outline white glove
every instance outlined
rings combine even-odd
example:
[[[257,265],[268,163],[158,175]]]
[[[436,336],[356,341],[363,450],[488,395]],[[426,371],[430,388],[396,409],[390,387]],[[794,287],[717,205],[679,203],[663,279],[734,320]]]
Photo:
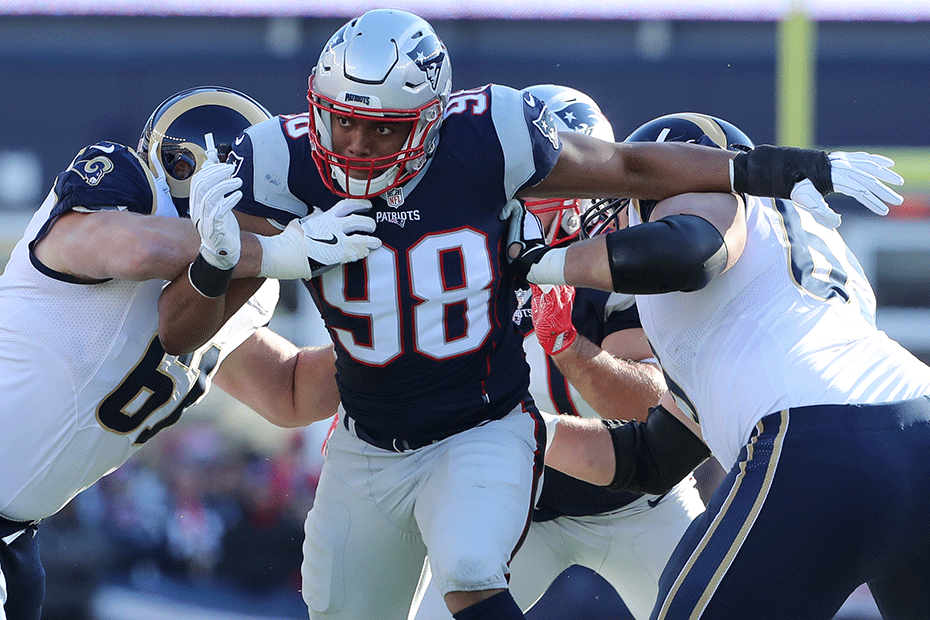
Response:
[[[238,191],[242,184],[242,178],[230,178],[235,169],[232,164],[220,164],[207,161],[191,178],[190,193],[190,217],[201,236],[200,253],[209,264],[221,270],[233,269],[239,260],[241,251],[240,229],[233,208],[242,197],[242,192]]]
[[[300,219],[291,221],[281,234],[268,237],[258,236],[263,252],[260,276],[281,279],[309,279],[338,265],[362,259],[381,246],[381,240],[375,237],[356,233],[364,232],[373,233],[377,222],[371,217],[356,213],[371,209],[371,201],[362,199],[343,199],[325,212],[317,207],[308,215]]]
[[[831,175],[834,191],[854,197],[876,214],[885,215],[890,211],[886,203],[899,206],[904,198],[881,182],[899,186],[905,182],[902,177],[889,169],[895,163],[892,159],[879,155],[862,152],[849,153],[839,151],[828,154],[831,164]]]
[[[861,152],[846,153],[839,151],[829,153],[828,157],[831,165],[831,180],[834,192],[848,195],[855,198],[876,214],[885,215],[889,212],[888,204],[897,205],[903,203],[903,197],[883,183],[901,186],[904,181],[899,175],[889,169],[895,162],[884,156]],[[791,199],[814,214],[820,223],[835,228],[841,223],[841,216],[833,211],[813,185],[810,180],[806,179],[796,183],[791,192]]]
[[[817,221],[821,224],[830,228],[837,228],[841,223],[842,217],[831,208],[820,193],[809,179],[805,179],[795,184],[791,192],[791,200],[811,212]]]
[[[542,224],[539,217],[529,211],[520,200],[514,198],[505,203],[499,214],[499,220],[504,221],[509,220],[507,243],[508,250],[515,244],[519,246],[521,252],[528,247],[545,243],[545,236]]]

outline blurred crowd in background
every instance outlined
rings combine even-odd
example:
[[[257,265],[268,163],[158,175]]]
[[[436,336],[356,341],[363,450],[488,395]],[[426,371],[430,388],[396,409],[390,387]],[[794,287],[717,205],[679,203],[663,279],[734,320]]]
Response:
[[[224,438],[215,425],[198,421],[167,432],[121,468],[73,500],[63,511],[42,523],[42,552],[49,583],[44,618],[77,620],[105,615],[96,597],[107,585],[150,594],[161,592],[171,598],[214,607],[227,603],[241,612],[253,607],[265,617],[306,617],[306,611],[299,594],[303,521],[313,501],[321,460],[317,443],[311,455],[306,432],[295,431],[277,454],[259,455],[247,445]]]
[[[42,523],[42,552],[49,585],[43,616],[45,620],[85,620],[108,618],[106,591],[115,589],[144,596],[160,595],[177,605],[208,609],[230,609],[264,618],[306,618],[306,610],[299,591],[304,519],[313,502],[322,461],[321,443],[331,421],[325,421],[290,433],[277,452],[262,454],[244,442],[227,436],[210,421],[194,420],[162,434],[133,459],[77,497],[60,512]],[[708,495],[719,480],[719,470],[712,461],[697,474],[703,493]]]

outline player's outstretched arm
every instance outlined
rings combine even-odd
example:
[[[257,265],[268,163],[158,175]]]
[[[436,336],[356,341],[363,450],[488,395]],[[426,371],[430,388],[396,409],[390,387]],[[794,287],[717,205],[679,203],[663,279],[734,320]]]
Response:
[[[87,213],[70,211],[58,217],[48,234],[35,245],[34,254],[46,267],[85,280],[117,279],[131,281],[154,279],[172,280],[196,257],[199,240],[196,230],[187,220],[138,214],[128,211],[104,210]]]
[[[524,189],[520,194],[543,198],[554,197],[627,197],[658,200],[686,192],[730,192],[797,200],[805,207],[815,211],[825,206],[822,197],[835,192],[852,196],[877,213],[887,212],[887,205],[901,204],[903,198],[885,184],[902,185],[903,179],[891,170],[893,160],[874,154],[834,152],[788,147],[760,146],[748,152],[736,153],[722,149],[678,142],[609,143],[575,132],[560,134],[562,149],[556,165],[547,177],[534,187]],[[809,179],[816,192],[795,191],[797,185]]]
[[[729,193],[680,194],[659,202],[653,211],[650,222],[602,235],[561,248],[528,246],[510,264],[515,275],[536,284],[566,284],[636,295],[700,290],[734,264],[741,254],[745,243],[745,216],[740,197]]]
[[[275,425],[288,428],[301,426],[330,417],[335,414],[340,400],[336,384],[333,345],[300,348],[268,328],[261,328],[225,358],[214,379],[214,384],[247,405]]]

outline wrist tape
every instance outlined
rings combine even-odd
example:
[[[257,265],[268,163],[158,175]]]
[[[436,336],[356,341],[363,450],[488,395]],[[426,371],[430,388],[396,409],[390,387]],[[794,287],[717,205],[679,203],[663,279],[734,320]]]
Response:
[[[749,195],[790,199],[791,191],[798,182],[806,178],[810,180],[822,196],[833,192],[830,158],[825,151],[763,145],[746,152],[739,153],[732,161],[732,188],[735,193],[745,193]]]

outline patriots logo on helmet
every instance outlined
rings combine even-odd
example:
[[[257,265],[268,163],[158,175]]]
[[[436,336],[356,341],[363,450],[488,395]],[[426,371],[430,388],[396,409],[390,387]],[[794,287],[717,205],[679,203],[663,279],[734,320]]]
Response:
[[[570,130],[583,133],[589,135],[593,134],[594,129],[597,124],[606,122],[606,118],[590,106],[582,102],[578,102],[569,105],[556,113]]]
[[[231,164],[234,166],[233,176],[238,173],[244,159],[235,152],[236,151],[231,151],[227,157],[226,163]],[[238,144],[238,138],[237,141]]]
[[[349,24],[346,24],[332,36],[330,40],[326,46],[325,51],[329,51],[336,46],[345,41],[345,33]]]
[[[422,39],[413,50],[407,53],[408,56],[426,76],[432,87],[433,91],[437,91],[439,76],[446,55],[444,47],[437,36],[431,35]]]

